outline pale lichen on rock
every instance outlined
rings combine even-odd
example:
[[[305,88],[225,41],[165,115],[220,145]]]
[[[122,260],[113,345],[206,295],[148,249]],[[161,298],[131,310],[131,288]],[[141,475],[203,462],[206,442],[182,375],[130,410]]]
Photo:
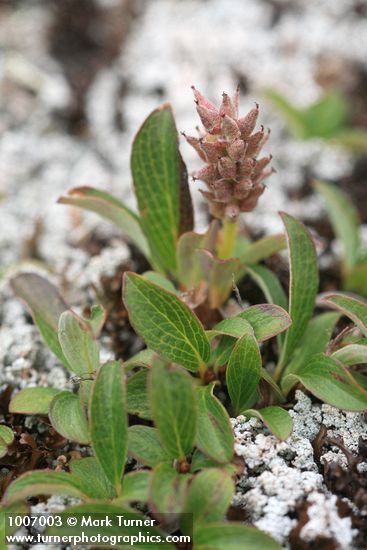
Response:
[[[233,504],[245,509],[251,522],[259,528],[270,534],[287,548],[287,539],[292,530],[297,527],[298,521],[295,517],[296,510],[302,505],[307,505],[308,520],[301,530],[299,536],[303,540],[312,542],[320,536],[332,538],[340,549],[345,550],[352,548],[352,540],[356,534],[349,516],[341,518],[337,506],[337,497],[328,490],[315,458],[312,443],[317,435],[322,424],[327,427],[327,436],[331,439],[342,438],[346,448],[352,452],[357,452],[359,438],[367,436],[365,423],[361,414],[341,411],[327,405],[312,402],[303,392],[297,390],[296,395],[297,402],[290,412],[294,425],[293,434],[285,441],[279,441],[273,435],[264,433],[264,428],[257,419],[250,419],[240,416],[232,420],[235,436],[235,453],[244,459],[245,472],[238,482]],[[328,444],[326,436],[324,449],[320,457],[320,462],[335,461],[345,466],[346,460],[342,451]],[[351,503],[344,499],[350,510],[356,512]]]

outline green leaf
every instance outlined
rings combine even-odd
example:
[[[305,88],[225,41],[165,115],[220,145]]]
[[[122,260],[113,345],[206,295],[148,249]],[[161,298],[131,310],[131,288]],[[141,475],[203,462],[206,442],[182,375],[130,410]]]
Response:
[[[352,332],[346,332],[340,342],[340,345],[343,346],[351,344],[367,345],[367,338],[362,338],[359,332],[360,331],[354,331]]]
[[[242,265],[245,264],[243,270],[244,271],[248,270],[246,266],[256,264],[281,251],[286,248],[286,240],[284,234],[275,234],[277,235],[266,236],[252,243],[248,246],[240,257],[241,267],[240,272],[242,269]]]
[[[359,294],[364,297],[367,297],[367,262],[364,258],[363,260],[357,263],[353,267],[344,277],[343,286],[344,290],[355,292]]]
[[[85,186],[71,189],[67,195],[59,198],[58,202],[62,204],[66,204],[70,205],[94,212],[114,223],[122,232],[124,236],[137,246],[144,255],[148,258],[150,257],[150,250],[146,238],[143,233],[138,217],[118,199],[103,191]]]
[[[148,519],[143,514],[126,506],[116,505],[104,502],[98,502],[96,503],[90,503],[72,507],[60,513],[62,526],[59,527],[55,525],[47,530],[47,535],[60,536],[81,536],[84,529],[80,524],[74,525],[74,523],[69,525],[67,521],[69,517],[73,518],[82,516],[87,517],[91,516],[92,519],[101,519],[101,514],[105,517],[111,518],[112,525],[101,525],[96,521],[94,525],[88,526],[88,537],[117,537],[121,537],[119,541],[127,541],[133,536],[136,541],[133,546],[134,550],[169,550],[175,550],[175,546],[169,543],[155,542],[141,542],[142,536],[146,537],[149,535],[153,541],[160,540],[164,540],[165,535],[153,525],[144,523]],[[129,542],[120,542],[114,547],[129,550],[133,547]],[[123,520],[120,527],[118,523],[117,516],[122,516],[126,523],[126,525]]]
[[[260,381],[261,376],[262,362],[259,348],[256,339],[251,334],[246,334],[239,339],[230,356],[226,372],[226,381],[231,401],[236,415],[240,414],[248,405],[249,401],[252,397]]]
[[[0,425],[0,436],[4,442],[8,445],[9,445],[13,442],[14,438],[14,433],[12,429],[4,425]]]
[[[138,461],[149,467],[153,467],[162,462],[168,462],[171,460],[169,455],[165,450],[162,445],[156,428],[140,425],[134,425],[128,428],[128,449],[129,455],[133,456]]]
[[[174,120],[170,105],[164,104],[150,114],[143,124],[135,138],[132,149],[131,166],[136,196],[141,217],[140,222],[150,247],[153,261],[163,271],[176,272],[176,243],[178,238],[180,222],[180,193],[181,171],[182,166],[178,148],[178,138]]]
[[[286,310],[288,309],[288,300],[278,278],[272,271],[261,265],[247,267],[246,271],[260,288],[269,304],[275,304]]]
[[[270,304],[259,304],[246,309],[236,316],[226,320],[221,326],[225,327],[226,333],[221,339],[217,347],[212,351],[212,360],[216,366],[221,366],[228,362],[229,357],[236,342],[234,337],[229,336],[231,330],[233,334],[240,334],[241,327],[246,328],[245,323],[238,323],[238,319],[244,320],[252,327],[252,331],[259,343],[275,336],[286,330],[291,325],[291,319],[285,310],[278,306]],[[208,336],[214,336],[216,327],[214,327],[214,331],[207,331]],[[245,333],[244,329],[241,335]]]
[[[321,99],[306,109],[302,110],[295,107],[283,96],[274,90],[265,90],[266,96],[281,113],[284,117],[288,125],[291,132],[297,137],[303,139],[320,138],[337,140],[339,135],[343,135],[346,131],[344,129],[348,113],[348,104],[342,94],[338,90],[333,90],[324,95]],[[358,143],[363,140],[357,140]],[[345,144],[347,146],[347,139]]]
[[[276,406],[269,406],[258,410],[248,409],[242,413],[246,416],[255,417],[259,418],[278,439],[285,440],[290,436],[293,428],[293,420],[287,411],[280,407]]]
[[[327,212],[336,235],[342,243],[343,247],[343,259],[346,270],[350,270],[356,263],[360,244],[360,239],[359,235],[360,229],[359,215],[357,210],[346,194],[334,185],[322,182],[315,182],[315,187],[321,194],[326,202]]]
[[[10,527],[6,519],[10,514],[23,515],[28,512],[28,507],[21,503],[15,503],[8,506],[0,506],[0,550],[9,550],[9,546],[5,542],[5,536],[12,534],[18,530],[19,528],[15,526]],[[1,195],[0,198],[1,201]]]
[[[149,347],[166,358],[184,366],[189,370],[194,371],[206,364],[210,355],[209,341],[200,322],[190,309],[173,294],[146,280],[141,276],[131,273],[124,273],[124,288],[123,293],[125,305],[128,311],[131,323],[138,334],[142,336]]]
[[[279,403],[285,402],[285,398],[282,392],[282,391],[278,385],[275,381],[273,377],[269,374],[265,368],[261,368],[261,377],[264,382],[269,385],[272,391],[276,397]]]
[[[341,293],[327,293],[322,296],[320,302],[340,311],[354,322],[365,336],[367,336],[367,303],[364,302],[354,297]]]
[[[9,407],[9,411],[12,413],[29,415],[48,415],[49,406],[53,398],[62,392],[56,388],[42,387],[29,387],[31,388],[26,388],[18,392],[11,400]]]
[[[194,445],[197,427],[197,400],[192,378],[187,372],[177,366],[169,365],[156,361],[152,368],[150,378],[150,392],[151,408],[155,425],[157,427],[160,439],[169,456],[174,459],[183,459],[191,452]]]
[[[285,213],[281,214],[286,231],[288,247],[290,270],[289,313],[292,320],[292,324],[286,334],[279,364],[284,365],[288,363],[294,350],[297,346],[305,331],[313,312],[318,285],[318,276],[316,252],[311,236],[302,223]]]
[[[112,361],[102,366],[98,372],[92,391],[90,403],[90,428],[92,444],[96,457],[104,471],[106,476],[119,494],[121,487],[121,480],[124,468],[127,449],[127,442],[128,436],[127,432],[126,393],[123,368],[118,361]]]
[[[339,314],[328,312],[318,315],[310,321],[303,336],[300,341],[298,346],[294,351],[292,359],[284,371],[282,383],[282,389],[287,393],[289,392],[292,386],[284,385],[285,375],[297,372],[301,367],[305,366],[313,355],[320,353],[325,352],[330,340],[335,325],[339,318]]]
[[[341,348],[333,353],[331,357],[339,361],[345,365],[367,364],[367,345],[352,344]]]
[[[366,392],[367,390],[367,376],[355,371],[353,371],[353,377],[356,381],[360,387],[362,387]]]
[[[114,498],[115,494],[114,488],[111,484],[97,460],[93,456],[80,459],[75,459],[70,462],[70,468],[73,478],[81,483],[82,486],[88,488],[88,494],[96,499],[110,499]]]
[[[144,279],[149,281],[153,283],[174,294],[178,294],[172,282],[160,273],[159,272],[151,271],[147,271],[143,273],[143,275]]]
[[[212,330],[206,332],[207,336],[210,338],[220,335],[225,335],[230,336],[235,338],[239,338],[246,334],[255,334],[251,325],[247,320],[242,318],[236,315],[235,317],[224,319],[214,326]]]
[[[3,425],[0,425],[0,458],[1,458],[7,454],[8,450],[8,446],[13,442],[14,438],[14,434],[11,428],[8,427]]]
[[[86,412],[87,413],[89,405],[91,392],[92,391],[93,383],[94,382],[93,378],[92,378],[84,380],[82,379],[79,380],[79,388],[78,392],[79,398],[83,408]]]
[[[265,91],[267,98],[271,101],[284,117],[288,125],[291,132],[297,137],[303,139],[320,138],[329,139],[338,136],[343,130],[346,120],[348,112],[348,106],[344,97],[337,91],[332,91],[324,95],[322,98],[305,109],[298,109],[293,105],[283,96],[275,90],[269,89]]]
[[[213,394],[214,384],[204,387],[198,387],[197,389],[199,400],[199,411],[198,426],[196,442],[197,447],[207,456],[219,463],[226,463],[231,461],[233,456],[234,442],[233,432],[228,414],[226,410],[217,398]]]
[[[90,315],[88,318],[84,318],[84,320],[88,325],[90,327],[95,338],[98,338],[105,323],[107,316],[107,312],[105,308],[101,305],[93,305],[90,310]]]
[[[190,484],[183,512],[187,514],[192,514],[195,528],[200,524],[204,524],[217,521],[224,519],[227,510],[231,502],[234,492],[234,483],[230,475],[223,470],[211,468],[202,471],[195,476]],[[183,529],[185,533],[188,529]]]
[[[150,472],[146,470],[140,470],[131,472],[124,476],[123,481],[122,489],[122,493],[120,499],[129,502],[147,502],[149,492]]]
[[[367,408],[367,393],[356,381],[346,368],[336,360],[319,353],[314,357],[294,374],[290,374],[286,377],[293,378],[302,383],[310,392],[321,400],[337,408],[353,411],[365,411]]]
[[[233,337],[224,335],[220,340],[217,346],[212,351],[211,362],[215,367],[219,367],[224,365],[228,362],[230,355],[237,340]]]
[[[86,417],[78,395],[72,393],[68,391],[63,391],[57,394],[50,403],[49,416],[51,423],[54,428],[59,434],[68,439],[84,444],[90,443],[90,436]]]
[[[199,449],[195,449],[191,460],[190,471],[194,473],[198,471],[210,468],[223,469],[232,477],[237,474],[237,465],[234,463],[220,464],[213,460],[205,456]]]
[[[199,525],[194,534],[194,544],[195,550],[281,550],[281,546],[269,536],[253,527],[242,525],[236,522],[219,522],[207,525]]]
[[[31,312],[33,319],[39,330],[46,344],[59,360],[63,363],[65,367],[68,367],[68,362],[62,351],[58,338],[58,322],[61,315],[68,307],[56,288],[46,279],[34,273],[24,273],[15,276],[11,281],[11,286],[16,295],[24,301]]]
[[[188,487],[188,482],[191,476],[179,473],[169,464],[163,463],[156,466],[152,472],[151,479],[149,497],[149,505],[154,514],[161,514],[165,524],[169,523],[170,531],[177,520],[177,515],[182,512]],[[164,517],[167,513],[171,517]]]
[[[259,343],[271,338],[283,332],[289,328],[292,322],[290,317],[284,309],[276,305],[270,304],[257,304],[246,309],[236,316],[248,321],[253,329],[255,337]]]
[[[69,310],[62,313],[59,320],[58,331],[58,337],[63,353],[67,360],[70,369],[76,374],[80,376],[91,373],[98,369],[99,365],[99,348],[92,331],[88,324],[79,317],[73,311]]]
[[[324,95],[321,99],[313,104],[302,112],[302,116],[306,130],[306,138],[318,137],[325,138],[333,138],[345,125],[348,112],[348,105],[345,99],[340,92],[333,90]]]
[[[128,413],[137,416],[146,420],[151,420],[152,416],[148,395],[147,385],[148,373],[148,369],[143,369],[131,377],[127,381],[127,407]]]
[[[263,265],[254,265],[246,268],[246,272],[260,288],[269,304],[275,304],[288,311],[288,299],[278,278],[275,274]],[[286,334],[282,333],[277,337],[278,343],[278,347],[280,350]]]
[[[17,501],[24,500],[32,496],[47,495],[52,495],[71,496],[83,499],[88,499],[89,495],[85,491],[86,488],[82,482],[71,474],[64,472],[57,472],[50,470],[28,472],[22,475],[12,482],[6,491],[4,497],[4,503],[11,504]],[[93,490],[89,481],[89,490]]]

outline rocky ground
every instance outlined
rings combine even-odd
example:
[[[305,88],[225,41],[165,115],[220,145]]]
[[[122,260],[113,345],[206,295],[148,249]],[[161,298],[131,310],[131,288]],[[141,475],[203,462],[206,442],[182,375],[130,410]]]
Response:
[[[9,392],[32,385],[70,386],[69,376],[45,348],[28,314],[10,291],[7,278],[16,270],[26,268],[44,271],[57,283],[71,304],[80,310],[103,296],[112,303],[119,294],[119,274],[123,268],[139,268],[139,261],[121,240],[116,229],[91,214],[74,212],[56,202],[58,196],[75,185],[93,185],[114,193],[134,208],[129,169],[129,153],[133,136],[147,114],[161,102],[169,100],[173,105],[179,130],[191,131],[198,125],[190,88],[193,83],[215,101],[240,83],[242,112],[251,107],[256,99],[261,104],[261,122],[273,130],[267,150],[273,154],[276,170],[256,212],[245,220],[253,234],[272,233],[282,228],[276,211],[285,209],[330,236],[330,230],[319,223],[324,217],[322,202],[309,188],[310,176],[341,181],[361,209],[362,221],[367,221],[361,194],[361,161],[342,149],[314,140],[302,143],[290,137],[281,119],[263,96],[263,88],[274,87],[301,107],[317,99],[331,80],[353,97],[366,80],[367,3],[355,0],[246,0],[36,0],[0,1],[0,216],[0,387],[4,403]],[[248,473],[239,482],[234,505],[243,509],[247,519],[293,548],[330,548],[348,549],[360,543],[362,519],[360,505],[348,491],[366,471],[365,463],[352,458],[363,454],[357,443],[367,433],[361,416],[337,412],[300,394],[292,412],[296,431],[286,443],[279,443],[254,420],[235,419],[236,453],[244,458]],[[116,351],[124,357],[141,344],[131,341],[128,323],[120,311],[113,310],[113,321],[102,342],[106,358]],[[207,220],[196,185],[192,182],[197,211],[197,229],[203,228]],[[184,142],[181,150],[191,172],[197,167],[196,157]],[[324,67],[341,66],[346,69],[335,73]],[[37,464],[44,465],[56,458],[50,455]],[[10,465],[1,472],[6,479]]]
[[[290,412],[294,425],[293,434],[284,442],[279,442],[274,436],[264,433],[264,428],[257,419],[248,419],[240,416],[232,421],[236,438],[235,453],[244,459],[245,471],[238,483],[233,504],[244,510],[247,518],[259,528],[269,533],[281,543],[295,549],[316,548],[353,548],[355,543],[364,543],[366,532],[357,530],[363,523],[366,527],[367,509],[359,510],[356,500],[367,497],[365,475],[367,454],[360,452],[367,437],[367,427],[363,415],[339,411],[328,405],[313,404],[300,390],[296,392],[296,403]],[[351,484],[351,471],[360,479],[361,485],[350,487],[349,498],[345,497],[347,484]]]

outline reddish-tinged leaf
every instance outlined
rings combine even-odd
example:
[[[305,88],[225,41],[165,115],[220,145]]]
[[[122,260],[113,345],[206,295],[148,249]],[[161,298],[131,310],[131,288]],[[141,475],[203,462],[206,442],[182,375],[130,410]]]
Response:
[[[250,334],[245,334],[237,342],[230,356],[226,372],[226,381],[232,404],[236,415],[241,414],[251,403],[252,398],[260,381],[261,376],[262,362],[259,348],[255,337]]]
[[[220,307],[228,297],[232,289],[239,263],[238,259],[234,258],[222,260],[213,255],[210,251],[204,249],[197,250],[198,257],[199,257],[204,278],[208,283],[209,302],[211,308],[215,309]]]
[[[138,132],[133,143],[131,159],[131,166],[136,196],[141,217],[140,222],[150,247],[153,264],[164,272],[176,272],[176,246],[181,224],[186,225],[184,218],[188,215],[180,212],[180,199],[181,191],[187,195],[183,181],[182,163],[178,147],[178,136],[170,104],[163,104],[149,115]]]
[[[128,311],[131,323],[135,329],[143,338],[149,347],[167,359],[179,364],[192,371],[196,371],[209,360],[210,352],[209,342],[201,324],[192,311],[178,297],[155,284],[134,273],[125,273],[123,294],[125,305]]]
[[[149,390],[152,414],[161,442],[167,453],[173,459],[184,459],[193,450],[197,428],[197,401],[193,379],[185,370],[179,367],[165,364],[157,359],[152,368],[150,374],[150,385]]]
[[[303,224],[292,217],[285,213],[280,213],[285,226],[287,239],[289,257],[290,273],[289,308],[289,313],[292,320],[292,324],[285,336],[279,363],[280,368],[287,364],[305,331],[314,309],[315,302],[318,285],[318,277],[317,260],[315,246],[309,233]]]
[[[293,428],[293,422],[291,417],[287,411],[280,407],[276,406],[269,406],[258,410],[250,409],[243,412],[245,416],[255,417],[259,418],[278,439],[285,440],[290,436]]]
[[[358,412],[367,410],[367,391],[359,385],[357,381],[348,370],[338,361],[323,354],[318,354],[312,358],[295,373],[285,376],[285,384],[288,378],[302,383],[310,392],[321,400],[335,407],[345,410],[357,411]]]
[[[367,303],[356,297],[341,293],[327,293],[321,296],[320,302],[328,305],[331,307],[340,311],[354,322],[365,336],[367,336]]]
[[[127,404],[125,382],[123,368],[119,362],[113,361],[103,365],[98,372],[92,391],[89,410],[90,430],[92,445],[97,458],[106,476],[119,494],[121,490],[121,483],[125,462],[128,443]]]
[[[234,444],[233,432],[228,414],[226,410],[219,400],[213,394],[213,385],[209,386],[197,388],[199,403],[198,430],[196,440],[197,447],[207,456],[219,463],[226,463],[230,462],[233,456]]]
[[[51,284],[48,280],[35,273],[22,273],[14,277],[10,283],[12,288],[19,298],[24,301],[30,310],[34,321],[38,327],[43,338],[50,349],[63,364],[68,368],[68,362],[63,352],[58,339],[58,324],[61,314],[69,308],[55,286]]]
[[[59,198],[58,202],[62,204],[66,204],[85,209],[96,213],[112,222],[121,230],[125,237],[135,244],[148,259],[150,255],[149,246],[141,228],[139,218],[128,208],[123,203],[113,196],[103,191],[86,186],[75,188],[69,191],[67,195]]]

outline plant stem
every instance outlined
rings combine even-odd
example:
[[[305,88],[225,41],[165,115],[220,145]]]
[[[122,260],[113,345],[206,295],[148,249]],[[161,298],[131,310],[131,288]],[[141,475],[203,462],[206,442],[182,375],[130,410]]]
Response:
[[[218,255],[220,259],[225,260],[233,257],[234,249],[237,234],[238,226],[238,221],[232,222],[225,219],[223,222],[223,239],[218,249]]]
[[[205,381],[205,377],[207,370],[207,366],[204,362],[200,362],[198,371],[200,376],[200,379],[202,383]]]
[[[282,376],[283,371],[283,367],[282,363],[279,362],[275,368],[275,370],[273,374],[274,381],[278,383],[280,380]]]
[[[275,369],[273,374],[273,378],[277,384],[280,380],[283,372],[284,367],[283,354],[282,354]]]

